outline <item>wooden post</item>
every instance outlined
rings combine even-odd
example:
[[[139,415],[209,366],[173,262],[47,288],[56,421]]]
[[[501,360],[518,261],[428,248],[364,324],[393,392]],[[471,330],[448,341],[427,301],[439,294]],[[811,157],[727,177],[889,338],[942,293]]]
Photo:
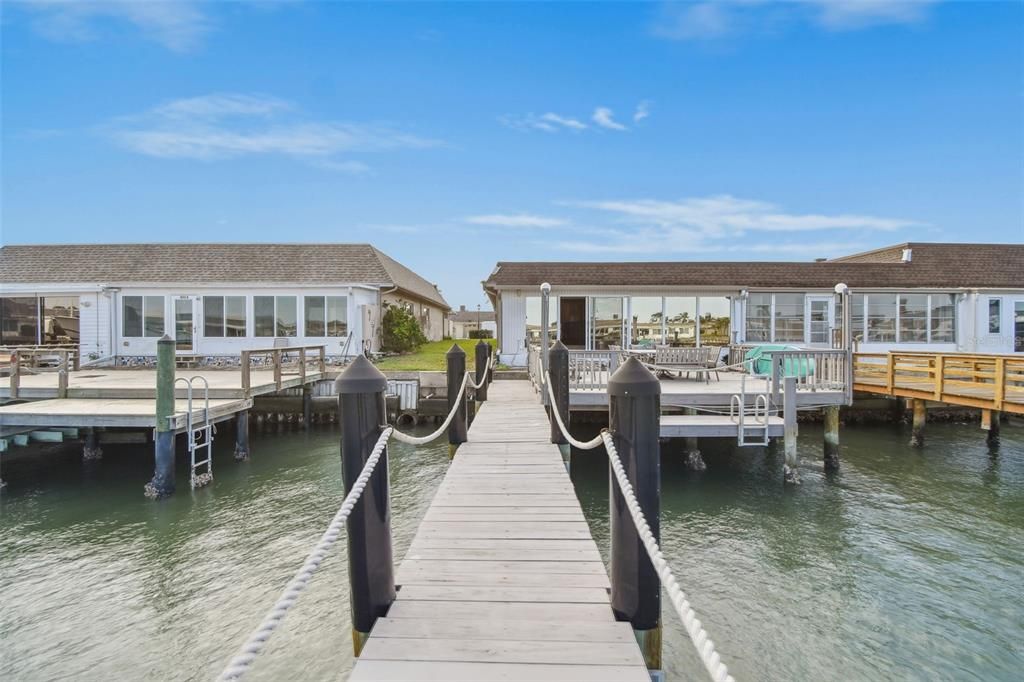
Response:
[[[311,387],[303,384],[302,389],[302,396],[303,418],[304,427],[307,431],[311,428],[312,408],[312,394]]]
[[[687,469],[694,471],[702,471],[706,470],[706,466],[699,448],[699,439],[694,436],[688,436],[684,438],[684,450]],[[692,408],[684,408],[685,415],[698,415],[696,409]]]
[[[306,375],[306,349],[304,346],[299,348],[299,374],[301,382],[303,386],[305,385]]]
[[[1006,358],[1001,356],[995,359],[994,392],[994,407],[997,411],[1002,409],[1005,397],[1006,379],[1006,371],[1005,364]]]
[[[278,348],[272,351],[273,376],[275,385],[278,392],[282,387],[282,352]]]
[[[840,441],[839,437],[840,421],[840,409],[838,405],[823,407],[824,417],[824,468],[826,472],[834,472],[839,470],[840,458]]]
[[[798,462],[797,439],[798,433],[796,399],[796,377],[789,376],[784,378],[784,400],[783,404],[784,426],[784,483],[799,485],[801,481],[798,469]]]
[[[102,450],[98,442],[98,434],[94,428],[89,428],[85,430],[84,438],[83,453],[82,457],[84,461],[92,461],[102,459]]]
[[[561,445],[569,444],[555,418],[556,412],[568,430],[570,424],[569,379],[569,351],[560,340],[556,340],[549,352],[549,378],[554,399],[549,407],[550,435],[551,443]]]
[[[234,452],[234,459],[237,461],[244,461],[249,459],[250,452],[249,443],[249,410],[244,410],[236,414],[236,438]]]
[[[67,398],[68,394],[68,359],[68,351],[64,350],[59,353],[60,360],[58,370],[58,389],[57,398]]]
[[[623,468],[655,540],[660,542],[660,439],[661,385],[657,378],[635,357],[629,357],[608,381],[609,428]],[[610,472],[611,604],[617,620],[630,621],[649,670],[660,670],[662,666],[661,586],[657,573],[638,534],[614,473]]]
[[[991,446],[998,445],[999,441],[1000,421],[1000,414],[998,410],[984,409],[981,412],[981,429],[987,432],[986,442]]]
[[[937,401],[941,401],[944,388],[945,356],[940,354],[934,358],[934,384],[935,388],[934,393],[934,399]]]
[[[15,350],[11,352],[10,385],[10,400],[19,399],[20,379],[20,355],[19,351]]]
[[[448,428],[449,446],[449,456],[453,458],[458,445],[467,441],[468,424],[467,420],[468,416],[466,401],[467,396],[463,394],[461,400],[457,400],[466,372],[466,353],[455,343],[446,354],[447,374],[447,404],[449,412],[458,404],[457,411]]]
[[[895,381],[895,358],[892,352],[887,353],[886,378],[886,385],[887,393],[892,395]]]
[[[474,348],[475,360],[475,368],[474,383],[481,386],[475,391],[474,399],[478,402],[486,402],[488,390],[487,373],[488,365],[490,356],[488,351],[489,345],[485,340],[480,339]]]
[[[156,421],[154,442],[155,450],[155,470],[153,479],[145,487],[145,496],[156,499],[173,494],[175,487],[175,430],[172,423],[175,406],[175,341],[166,335],[157,342],[157,384],[155,417]]]
[[[73,361],[72,367],[73,371],[80,371],[80,350],[76,348],[72,353]]]
[[[913,447],[922,447],[924,443],[924,432],[926,420],[926,404],[925,400],[915,397],[912,401],[913,418],[912,416],[912,432],[910,444]]]
[[[389,488],[388,451],[386,445],[372,476],[347,521],[349,593],[354,653],[358,657],[377,619],[385,615],[396,596],[393,564]],[[387,385],[386,377],[364,356],[358,356],[335,382],[339,402],[338,415],[341,426],[341,457],[345,490],[350,492],[379,438],[386,420],[385,392]]]
[[[779,402],[780,398],[781,385],[782,381],[783,357],[771,352],[771,365],[772,377],[771,382],[772,398],[771,396],[773,406],[777,406]]]
[[[326,347],[322,345],[318,349],[318,371],[322,374],[326,374]]]
[[[245,398],[250,397],[251,385],[251,374],[250,351],[246,350],[242,350],[240,358],[241,380],[241,385],[243,392]]]

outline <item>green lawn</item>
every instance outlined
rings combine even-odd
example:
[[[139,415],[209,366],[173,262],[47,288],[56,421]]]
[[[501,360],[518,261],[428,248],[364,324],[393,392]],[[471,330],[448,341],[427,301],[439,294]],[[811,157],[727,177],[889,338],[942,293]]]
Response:
[[[446,340],[428,343],[420,347],[416,352],[398,356],[392,356],[380,359],[375,363],[380,370],[430,371],[444,371],[446,367],[446,354],[451,348],[453,343],[457,343],[467,354],[467,369],[473,369],[475,365],[475,347],[479,340]],[[485,340],[493,346],[497,343],[495,339]]]

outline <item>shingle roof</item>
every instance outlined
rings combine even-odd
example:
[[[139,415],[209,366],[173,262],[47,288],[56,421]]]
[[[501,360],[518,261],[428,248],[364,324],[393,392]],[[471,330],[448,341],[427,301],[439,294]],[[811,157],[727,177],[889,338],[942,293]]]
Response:
[[[448,304],[434,285],[369,244],[277,244],[183,243],[178,244],[7,245],[0,248],[0,283],[130,283],[135,282],[158,283],[171,282],[194,283],[277,283],[322,284],[346,282],[396,286],[410,294],[448,309]]]
[[[537,286],[546,281],[555,286],[644,286],[829,288],[842,281],[853,288],[890,287],[926,288],[1003,288],[1024,289],[1024,244],[942,244],[912,243],[829,261],[815,262],[500,262],[485,284],[488,288],[500,287]],[[910,263],[898,262],[906,245],[913,249]]]
[[[492,311],[460,310],[452,312],[449,318],[454,322],[466,322],[475,323],[479,320],[481,322],[492,322],[496,321],[496,313]]]

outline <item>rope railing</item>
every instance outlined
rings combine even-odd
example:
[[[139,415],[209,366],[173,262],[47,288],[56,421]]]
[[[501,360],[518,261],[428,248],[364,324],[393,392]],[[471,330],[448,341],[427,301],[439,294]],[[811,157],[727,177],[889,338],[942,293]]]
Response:
[[[611,434],[606,427],[595,439],[584,442],[574,439],[566,428],[555,402],[550,376],[548,374],[546,383],[553,408],[551,411],[563,435],[570,444],[582,450],[594,450],[603,443],[617,482],[639,536],[664,588],[713,682],[735,682],[717,652],[714,644],[675,578],[670,567],[665,559],[641,508],[623,467]]]
[[[270,637],[296,602],[327,554],[340,537],[345,523],[361,497],[390,438],[412,445],[422,445],[433,441],[445,433],[458,411],[469,385],[479,390],[486,381],[486,374],[478,385],[471,380],[471,373],[467,371],[464,375],[457,397],[443,424],[434,432],[425,436],[417,437],[404,433],[389,425],[382,426],[382,431],[353,486],[346,496],[340,508],[317,543],[308,555],[302,566],[291,580],[258,627],[251,634],[217,679],[221,682],[234,681],[241,679],[264,648]]]

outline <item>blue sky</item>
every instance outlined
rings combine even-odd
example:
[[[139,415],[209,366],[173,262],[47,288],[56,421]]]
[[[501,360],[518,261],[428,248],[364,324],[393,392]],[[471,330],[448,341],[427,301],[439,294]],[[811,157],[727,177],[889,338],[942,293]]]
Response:
[[[103,3],[38,0],[4,3],[2,22],[2,243],[145,241],[369,241],[439,284],[452,305],[484,302],[479,284],[499,260],[808,260],[907,240],[1024,242],[1024,3],[809,0],[779,4],[763,2],[496,4],[398,4],[169,2]]]

